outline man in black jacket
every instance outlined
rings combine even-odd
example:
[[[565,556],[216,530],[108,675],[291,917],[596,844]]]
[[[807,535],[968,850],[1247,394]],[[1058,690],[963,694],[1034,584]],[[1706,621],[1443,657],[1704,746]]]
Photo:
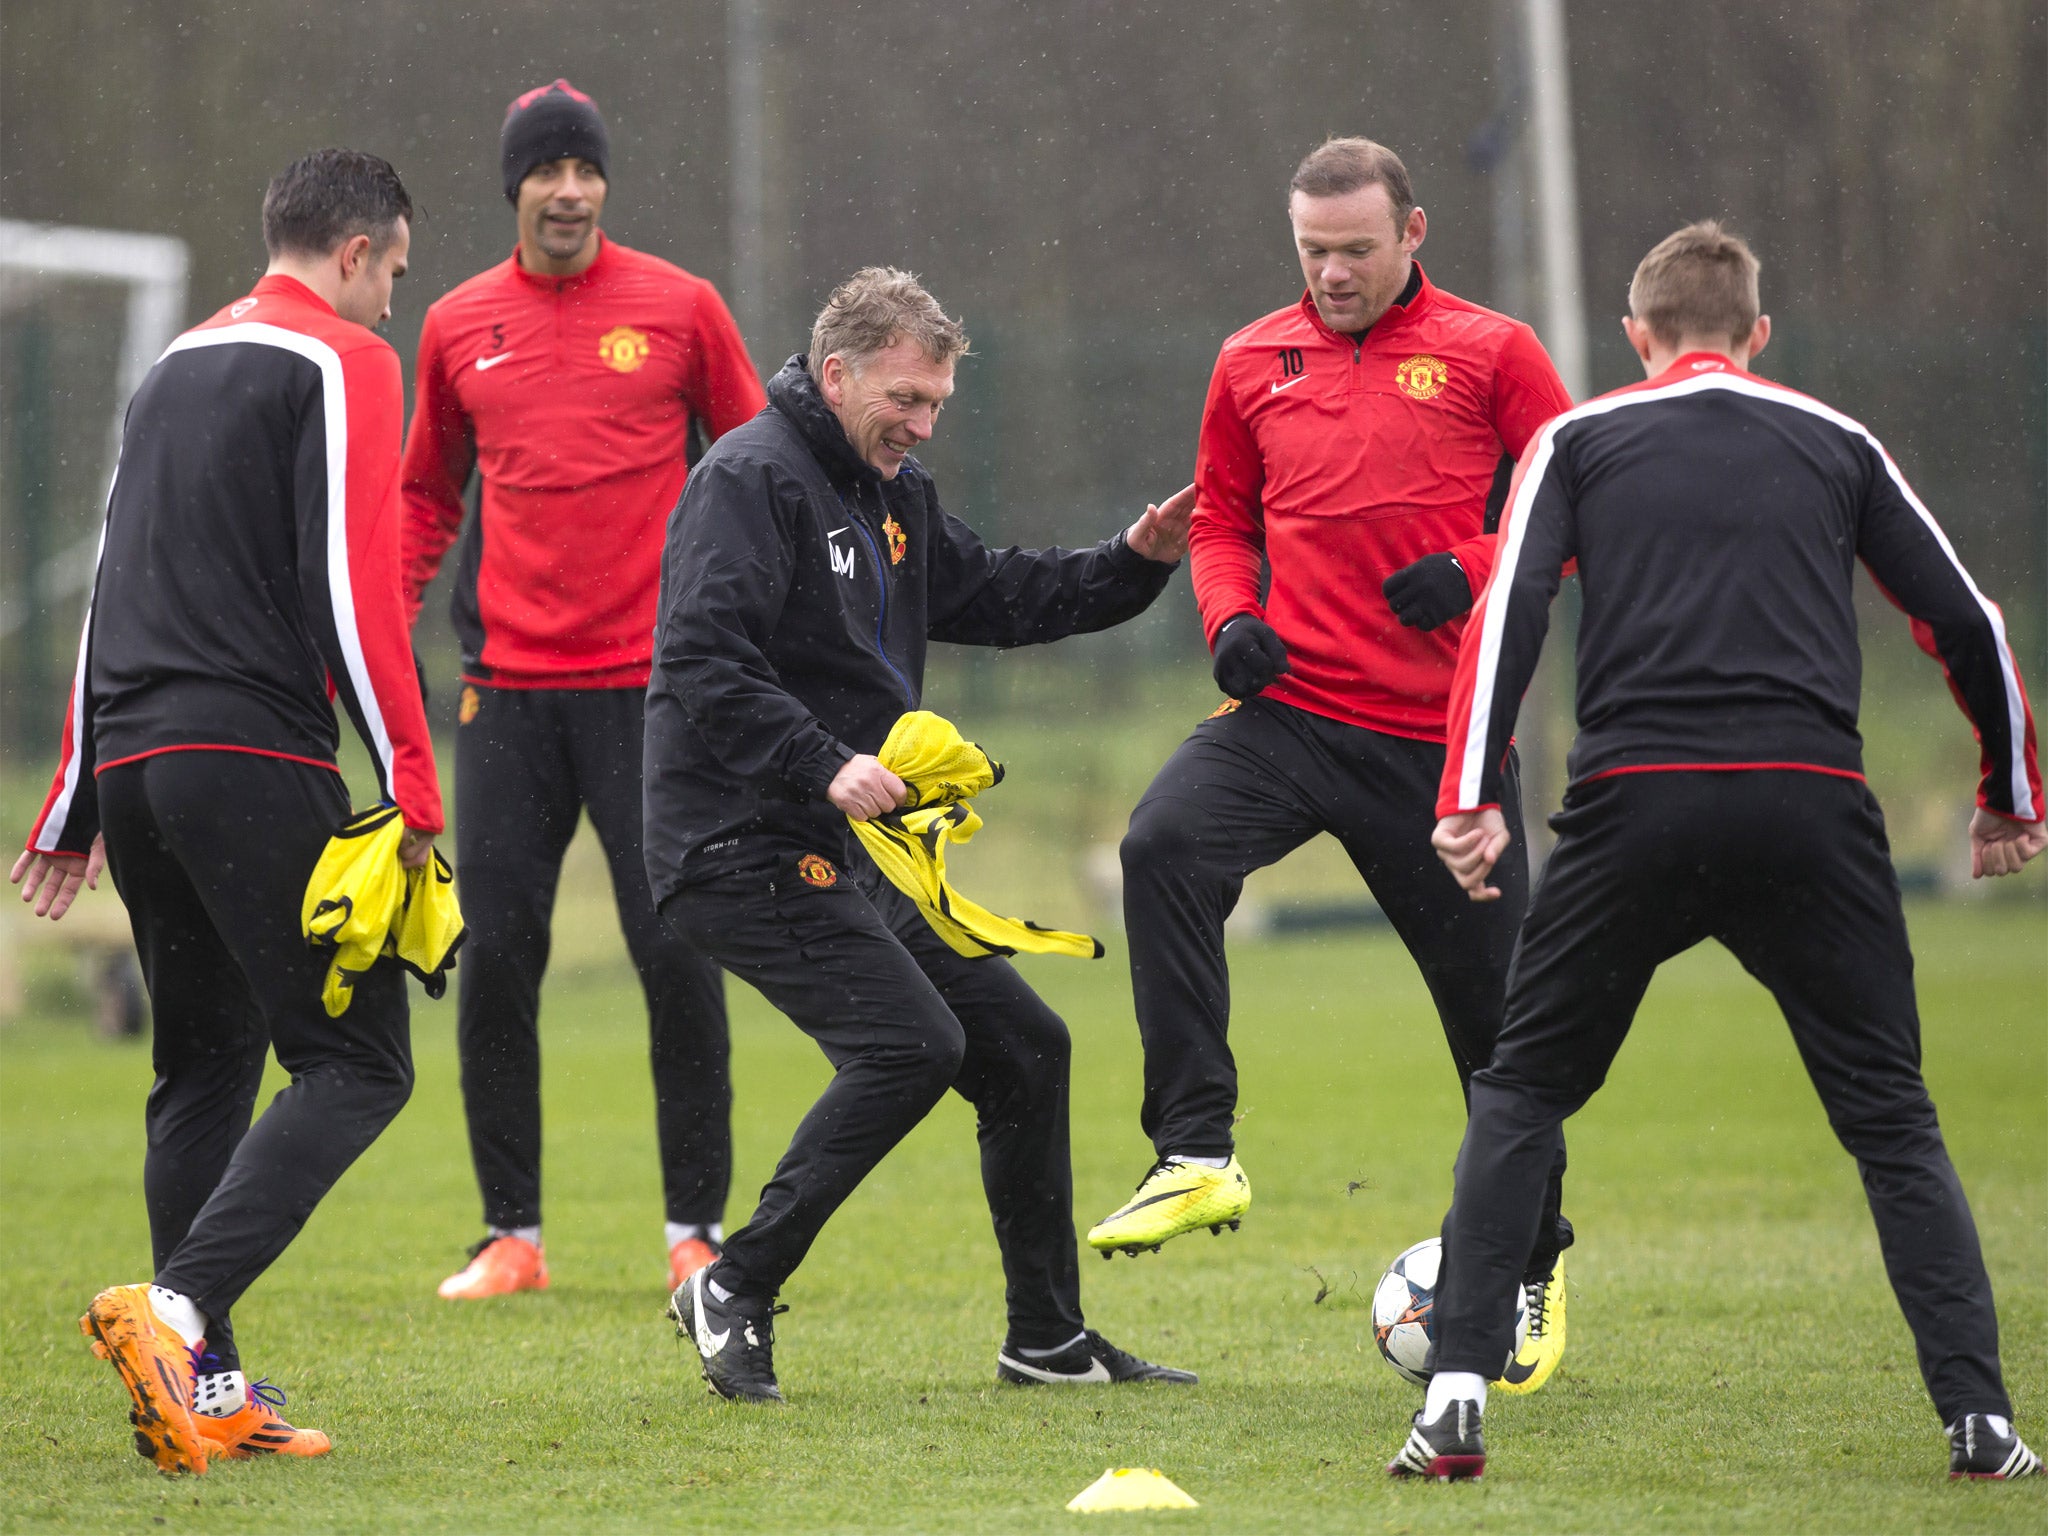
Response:
[[[1474,1076],[1435,1306],[1436,1346],[1428,1398],[1389,1473],[1449,1480],[1482,1474],[1485,1388],[1511,1350],[1514,1289],[1537,1230],[1539,1196],[1565,1121],[1600,1087],[1659,963],[1712,936],[1774,993],[1838,1138],[1858,1163],[1891,1282],[1950,1443],[1951,1478],[2032,1477],[2042,1465],[2015,1433],[1999,1362],[1996,1314],[1975,1228],[1922,1077],[1912,958],[1881,812],[1863,778],[1857,720],[1860,672],[1852,583],[1860,559],[1943,666],[1983,748],[1971,838],[1975,875],[2010,875],[2048,846],[2034,728],[2003,622],[1876,438],[1849,417],[1746,371],[1771,331],[1759,310],[1756,260],[1743,242],[1706,222],[1669,236],[1637,268],[1625,328],[1650,377],[1554,418],[1526,449],[1511,491],[1492,580],[1460,645],[1434,846],[1473,901],[1500,898],[1489,878],[1508,841],[1503,763],[1565,561],[1576,558],[1584,588],[1575,742],[1557,842],[1517,942],[1502,1029],[1489,1064]]]
[[[728,1239],[722,1258],[677,1289],[670,1312],[695,1338],[710,1385],[727,1399],[781,1401],[771,1359],[773,1300],[833,1212],[951,1087],[976,1107],[985,1187],[1006,1275],[1009,1324],[997,1376],[1014,1383],[1193,1382],[1193,1375],[1139,1362],[1084,1326],[1080,1309],[1068,1139],[1067,1028],[1001,956],[968,960],[952,951],[866,857],[847,826],[903,805],[905,785],[874,756],[900,714],[920,708],[927,640],[1012,647],[1110,627],[1146,609],[1185,553],[1192,487],[1089,551],[992,549],[941,507],[931,478],[910,453],[931,435],[967,337],[908,273],[869,267],[836,289],[816,323],[808,357],[794,357],[769,384],[770,409],[720,439],[692,474],[668,530],[647,720],[644,837],[650,882],[663,915],[697,947],[758,988],[826,1051],[836,1076],[799,1128],[750,1222]]]

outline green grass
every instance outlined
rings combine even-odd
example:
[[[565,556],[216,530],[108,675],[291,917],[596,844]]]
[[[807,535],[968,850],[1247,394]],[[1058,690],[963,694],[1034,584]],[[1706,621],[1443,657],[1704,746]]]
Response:
[[[1001,1293],[966,1110],[949,1100],[838,1216],[787,1291],[777,1361],[792,1407],[752,1412],[710,1400],[664,1321],[651,1107],[637,992],[615,957],[556,968],[546,1020],[550,1293],[458,1307],[432,1295],[478,1225],[456,1089],[450,1004],[417,1007],[417,1096],[237,1312],[249,1364],[290,1388],[292,1418],[330,1430],[338,1450],[320,1463],[223,1465],[203,1480],[161,1480],[128,1450],[123,1393],[75,1332],[74,1318],[98,1286],[143,1277],[148,1251],[138,1183],[146,1052],[92,1041],[74,1020],[34,1016],[0,1034],[0,1530],[1069,1530],[1063,1503],[1109,1465],[1159,1465],[1203,1503],[1200,1512],[1112,1519],[1117,1530],[2041,1530],[2048,1487],[1948,1486],[1941,1439],[1885,1282],[1853,1169],[1834,1143],[1767,997],[1718,950],[1695,951],[1661,975],[1606,1093],[1573,1125],[1571,1349],[1559,1378],[1534,1399],[1496,1399],[1490,1476],[1477,1488],[1395,1486],[1380,1473],[1418,1397],[1374,1357],[1368,1299],[1378,1267],[1439,1222],[1461,1118],[1454,1081],[1420,981],[1393,939],[1365,935],[1240,948],[1235,973],[1244,1095],[1241,1149],[1258,1197],[1244,1232],[1082,1270],[1090,1320],[1122,1344],[1203,1373],[1195,1390],[1028,1392],[993,1385]],[[2005,1363],[2024,1429],[2048,1439],[2048,952],[2040,904],[1915,907],[1929,1075],[1982,1230],[2004,1317]],[[1135,1125],[1138,1056],[1120,957],[1033,963],[1030,975],[1074,1027],[1077,1213],[1084,1225],[1123,1196],[1149,1158]],[[813,1048],[750,992],[734,987],[739,1218],[825,1072]]]

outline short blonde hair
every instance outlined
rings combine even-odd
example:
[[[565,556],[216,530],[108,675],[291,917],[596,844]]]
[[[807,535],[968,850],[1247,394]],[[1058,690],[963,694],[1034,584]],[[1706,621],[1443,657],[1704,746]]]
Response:
[[[1688,338],[1726,337],[1736,346],[1747,342],[1760,313],[1758,276],[1761,265],[1745,241],[1723,229],[1717,220],[1704,220],[1683,227],[1655,245],[1637,267],[1629,289],[1629,305],[1634,318],[1666,345],[1676,345]]]
[[[813,378],[820,377],[825,358],[837,354],[855,371],[867,359],[903,339],[913,340],[929,361],[942,365],[968,353],[969,340],[960,322],[948,316],[912,273],[889,267],[868,267],[858,270],[832,291],[813,326],[808,361]]]

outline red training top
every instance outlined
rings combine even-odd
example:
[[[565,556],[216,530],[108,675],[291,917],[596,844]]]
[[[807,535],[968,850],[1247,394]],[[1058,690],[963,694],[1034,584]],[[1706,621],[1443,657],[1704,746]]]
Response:
[[[1423,277],[1411,300],[1390,307],[1360,341],[1326,327],[1308,295],[1228,338],[1215,366],[1201,427],[1191,541],[1194,585],[1209,644],[1230,617],[1250,613],[1270,623],[1287,646],[1292,668],[1261,695],[1330,718],[1399,736],[1441,742],[1463,620],[1425,632],[1401,626],[1381,594],[1385,577],[1428,554],[1449,549],[1458,557],[1476,596],[1492,569],[1494,536],[1483,529],[1485,505],[1501,455],[1517,456],[1536,429],[1572,402],[1529,326],[1441,291]],[[1270,589],[1262,599],[1262,564],[1271,566]]]
[[[686,443],[692,418],[702,418],[716,438],[766,405],[760,381],[727,308],[709,281],[600,236],[600,252],[582,274],[558,279],[527,273],[514,255],[453,289],[430,307],[420,334],[413,417],[404,456],[404,563],[408,611],[412,619],[463,519],[462,493],[473,464],[482,471],[481,518],[463,555],[453,607],[468,681],[517,688],[645,687],[649,672],[664,531],[687,474]]]

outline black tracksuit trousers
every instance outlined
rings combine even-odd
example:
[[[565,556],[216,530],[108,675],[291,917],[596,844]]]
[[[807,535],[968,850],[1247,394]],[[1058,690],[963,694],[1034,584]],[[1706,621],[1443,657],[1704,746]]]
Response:
[[[405,975],[395,961],[380,961],[356,983],[348,1011],[329,1019],[321,999],[327,962],[304,939],[300,921],[304,891],[326,843],[349,817],[349,800],[339,775],[324,768],[252,754],[193,749],[156,755],[108,769],[97,780],[108,866],[128,913],[154,1017],[154,1084],[147,1099],[144,1184],[158,1284],[190,1296],[209,1319],[208,1344],[227,1369],[241,1368],[229,1316],[234,1303],[289,1245],[325,1194],[405,1104],[413,1083]],[[251,1127],[268,1048],[292,1079]]]
[[[1574,786],[1552,824],[1560,835],[1529,911],[1510,978],[1506,1017],[1491,1063],[1475,1076],[1452,1208],[1444,1224],[1445,1264],[1437,1301],[1439,1368],[1496,1376],[1511,1347],[1513,1290],[1536,1225],[1535,1201],[1567,1119],[1600,1087],[1658,964],[1709,937],[1719,940],[1777,999],[1836,1135],[1858,1164],[1892,1286],[1915,1340],[1921,1372],[1944,1424],[1967,1412],[2011,1413],[2000,1373],[1995,1308],[1974,1225],[1923,1081],[1913,965],[1880,809],[1863,782],[1805,771],[1679,772],[1619,775]]]
[[[1056,1348],[1082,1332],[1068,1122],[1070,1039],[1065,1025],[1002,956],[970,959],[952,951],[848,835],[843,846],[817,851],[767,838],[749,839],[745,868],[686,887],[663,903],[663,916],[726,967],[753,985],[817,1042],[835,1068],[834,1078],[800,1124],[748,1224],[731,1234],[711,1277],[733,1292],[772,1297],[801,1262],[825,1223],[883,1157],[952,1089],[976,1108],[983,1182],[1006,1279],[1009,1345],[1024,1348]]]
[[[1231,999],[1223,930],[1247,877],[1325,831],[1338,839],[1417,963],[1435,1002],[1462,1086],[1489,1059],[1499,1027],[1509,963],[1528,895],[1527,863],[1512,759],[1503,813],[1515,837],[1494,876],[1503,896],[1489,905],[1470,903],[1430,845],[1444,746],[1372,731],[1257,697],[1204,721],[1163,766],[1134,811],[1122,848],[1125,926],[1146,1078],[1140,1123],[1160,1154],[1228,1156],[1238,1095],[1236,1067],[1227,1039]],[[1546,1274],[1572,1234],[1560,1213],[1564,1152],[1560,1139],[1545,1200],[1547,1242],[1530,1250],[1530,1274]]]
[[[467,684],[456,750],[456,826],[458,889],[469,933],[459,966],[458,1041],[466,1116],[487,1226],[508,1229],[541,1224],[540,988],[549,953],[551,919],[563,858],[586,807],[608,862],[625,941],[646,995],[666,1216],[672,1222],[706,1224],[722,1220],[731,1174],[729,1046],[723,979],[717,966],[663,927],[653,905],[641,849],[641,777],[644,689],[500,689]]]

